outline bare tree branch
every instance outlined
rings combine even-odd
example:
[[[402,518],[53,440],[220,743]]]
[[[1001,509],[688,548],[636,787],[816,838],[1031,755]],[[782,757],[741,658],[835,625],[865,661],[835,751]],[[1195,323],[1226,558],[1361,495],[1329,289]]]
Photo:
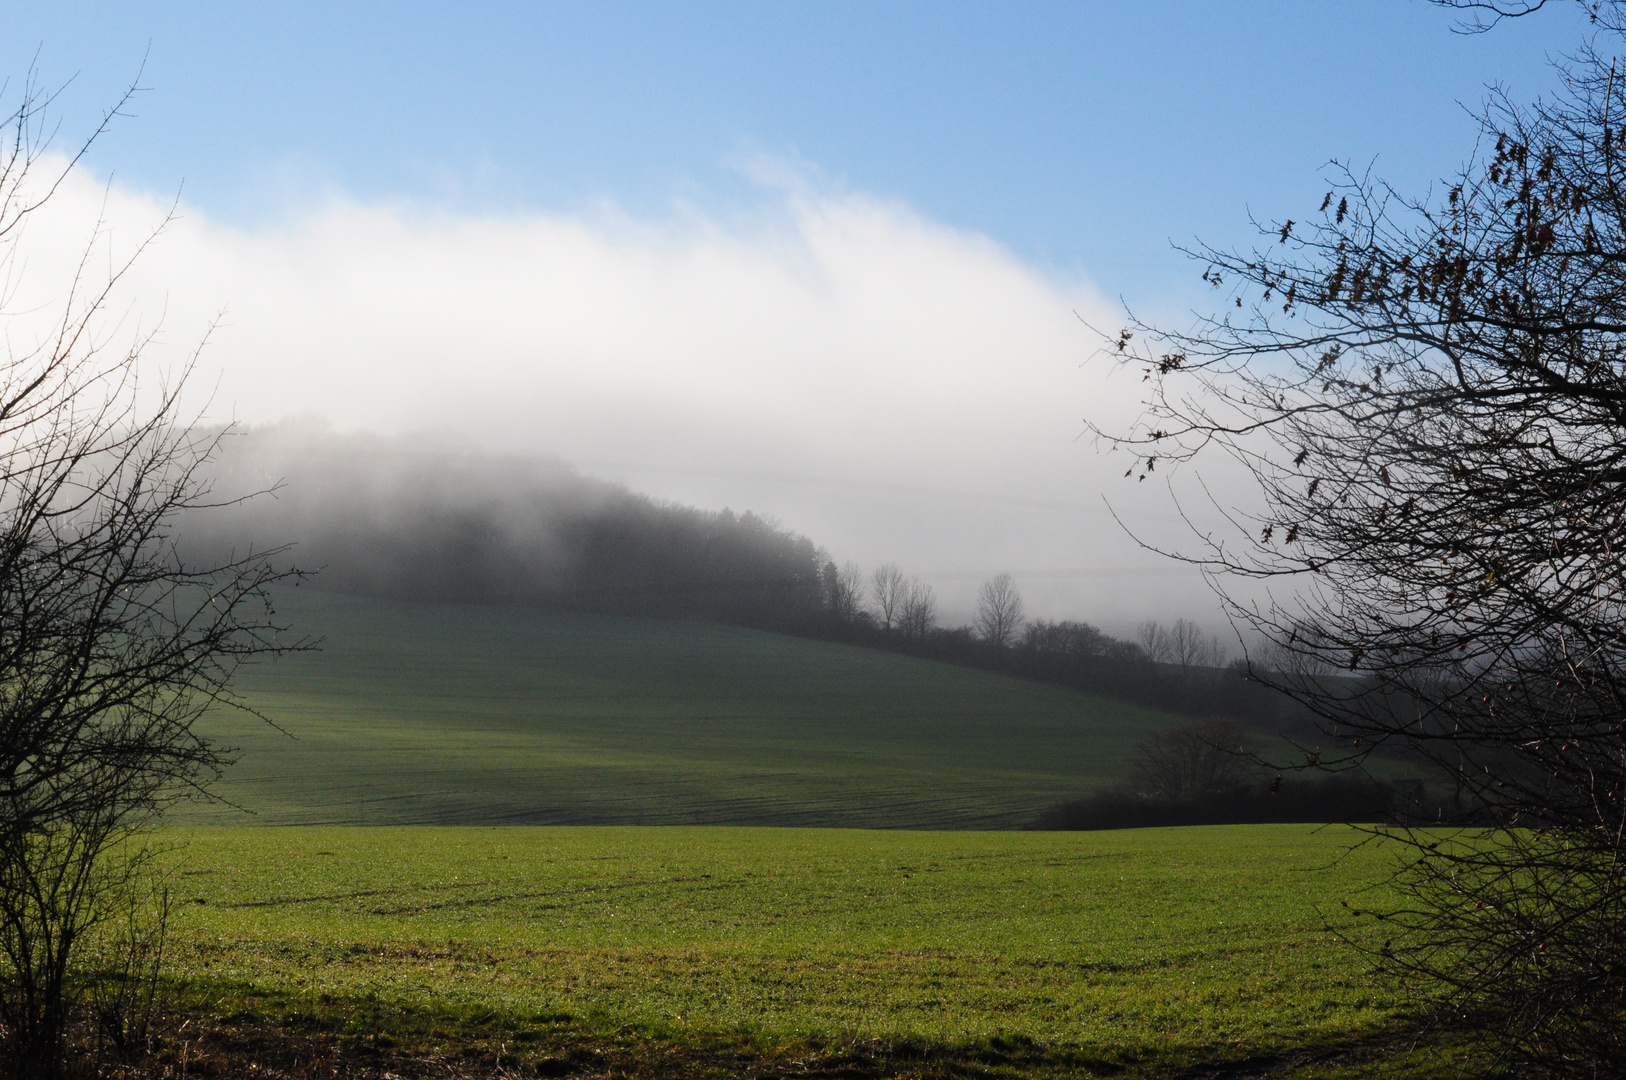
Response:
[[[107,310],[130,269],[170,222],[168,217],[125,258],[112,258],[106,222],[97,222],[56,308],[50,330],[33,345],[0,352],[0,1053],[0,1062],[17,1076],[57,1076],[73,1004],[69,981],[77,942],[107,914],[114,889],[132,868],[113,854],[174,801],[197,796],[229,761],[227,752],[202,736],[197,723],[211,708],[249,708],[231,689],[240,666],[300,646],[275,619],[271,588],[298,575],[272,564],[280,549],[253,550],[201,565],[190,561],[175,527],[182,513],[212,504],[204,471],[226,433],[201,431],[182,411],[180,396],[197,354],[153,385],[143,385],[143,354],[158,330],[127,329]],[[134,82],[77,151],[45,177],[34,176],[56,131],[46,123],[50,100],[30,74],[0,150],[0,261],[10,298],[23,269],[19,246],[27,222],[52,196],[139,88]]]
[[[1412,857],[1400,882],[1409,902],[1380,914],[1393,931],[1379,959],[1501,1038],[1506,1053],[1560,1075],[1602,1075],[1626,1058],[1626,468],[1626,80],[1613,59],[1584,46],[1567,65],[1564,96],[1525,107],[1494,91],[1484,109],[1480,147],[1445,191],[1413,199],[1341,163],[1320,206],[1291,220],[1260,222],[1261,244],[1249,252],[1193,247],[1222,311],[1179,333],[1133,323],[1102,348],[1117,363],[1140,369],[1149,391],[1147,413],[1133,431],[1102,434],[1133,457],[1140,476],[1223,454],[1251,474],[1262,510],[1229,509],[1230,533],[1201,534],[1179,555],[1200,566],[1220,591],[1233,622],[1274,656],[1273,669],[1253,672],[1317,713],[1337,751],[1309,764],[1352,769],[1379,752],[1412,760],[1450,797],[1431,801],[1448,816],[1407,835]],[[1497,18],[1526,16],[1544,4],[1447,3]],[[1588,4],[1593,21],[1612,33],[1626,25],[1626,4]],[[1249,583],[1274,584],[1264,600]]]

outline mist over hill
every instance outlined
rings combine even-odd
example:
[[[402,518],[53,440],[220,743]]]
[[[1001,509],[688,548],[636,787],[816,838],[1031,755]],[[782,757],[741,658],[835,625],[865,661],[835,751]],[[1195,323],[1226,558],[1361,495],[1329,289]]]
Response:
[[[616,484],[582,476],[558,459],[485,454],[443,438],[340,435],[316,423],[294,422],[230,433],[211,467],[213,501],[224,505],[188,516],[179,527],[186,550],[206,557],[289,544],[286,561],[315,574],[315,587],[344,594],[406,600],[520,604],[559,610],[666,617],[692,616],[766,627],[801,626],[822,610],[826,557],[811,541],[751,512],[711,511],[651,499]]]
[[[212,508],[188,515],[179,525],[183,554],[210,560],[287,544],[281,561],[313,573],[309,583],[321,591],[385,600],[508,605],[560,612],[701,619],[833,640],[1073,687],[1181,715],[1232,716],[1254,722],[1271,715],[1279,728],[1303,719],[1283,713],[1285,703],[1225,664],[1217,640],[1211,658],[1162,657],[1080,621],[1030,620],[1007,643],[989,642],[968,626],[938,626],[930,588],[890,568],[923,604],[919,620],[883,617],[869,580],[850,564],[840,570],[815,542],[755,513],[707,510],[653,499],[615,483],[583,476],[559,459],[487,454],[445,437],[339,434],[318,423],[291,422],[228,433],[210,467]]]

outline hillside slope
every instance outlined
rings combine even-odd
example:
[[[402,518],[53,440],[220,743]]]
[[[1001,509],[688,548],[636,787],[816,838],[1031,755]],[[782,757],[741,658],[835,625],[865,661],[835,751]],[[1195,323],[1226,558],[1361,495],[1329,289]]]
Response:
[[[278,610],[299,632],[324,635],[324,649],[249,670],[240,683],[249,699],[289,734],[236,714],[213,719],[211,734],[240,749],[239,760],[215,790],[240,808],[189,808],[182,817],[198,822],[418,824],[756,824],[952,828],[1011,828],[1117,774],[1136,738],[1168,717],[1072,691],[890,654],[698,621],[664,621],[487,607],[386,602],[298,589],[283,595]]]

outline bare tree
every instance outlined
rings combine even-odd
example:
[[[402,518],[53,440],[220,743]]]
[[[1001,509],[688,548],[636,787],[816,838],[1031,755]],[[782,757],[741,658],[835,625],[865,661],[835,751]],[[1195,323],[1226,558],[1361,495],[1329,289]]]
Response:
[[[849,561],[839,568],[832,563],[827,564],[825,575],[830,613],[839,624],[848,625],[858,621],[864,612],[865,583],[861,568],[855,562]]]
[[[1154,620],[1146,620],[1137,629],[1137,640],[1149,660],[1156,662],[1166,662],[1170,659],[1172,651],[1169,631]]]
[[[1154,662],[1174,664],[1184,668],[1224,666],[1228,653],[1218,638],[1205,633],[1198,624],[1183,618],[1167,626],[1152,620],[1144,621],[1137,630],[1137,640],[1148,658]]]
[[[239,664],[280,649],[268,589],[283,577],[260,551],[203,567],[190,564],[176,545],[176,515],[210,503],[202,472],[221,435],[200,434],[182,419],[178,395],[190,365],[173,374],[152,396],[137,394],[142,352],[152,332],[121,341],[101,313],[142,245],[122,261],[110,252],[107,230],[97,227],[73,278],[64,284],[48,335],[0,354],[0,1050],[14,1075],[49,1078],[61,1072],[65,1034],[73,1018],[76,949],[111,913],[110,902],[138,867],[115,854],[172,801],[195,794],[227,762],[220,749],[201,737],[195,723],[213,705],[239,705],[229,687]],[[25,224],[66,174],[38,175],[49,140],[42,110],[49,98],[29,79],[0,154],[0,262],[9,281],[25,269],[18,245]]]
[[[1136,746],[1129,774],[1130,783],[1140,795],[1176,801],[1223,794],[1238,789],[1258,771],[1242,727],[1233,721],[1216,719],[1186,722],[1148,735]]]
[[[902,612],[907,591],[907,579],[897,564],[887,563],[877,567],[871,575],[870,595],[875,615],[882,628],[889,631],[897,628]]]
[[[1261,637],[1256,639],[1247,647],[1243,665],[1245,671],[1262,673],[1268,677],[1282,675],[1298,678],[1324,678],[1338,675],[1340,671],[1324,659],[1302,648],[1285,648],[1270,639]]]
[[[1196,624],[1181,617],[1168,630],[1169,659],[1171,663],[1184,668],[1194,666],[1202,656],[1203,646],[1203,637]]]
[[[1504,21],[1533,15],[1545,8],[1560,6],[1551,0],[1430,0],[1437,6],[1465,13],[1453,28],[1461,33],[1476,34],[1491,30]],[[1590,22],[1618,32],[1626,23],[1622,18],[1617,5],[1596,0],[1572,0],[1573,5],[1579,7]]]
[[[1484,112],[1480,150],[1439,194],[1413,200],[1364,174],[1341,172],[1315,212],[1261,226],[1266,241],[1254,251],[1195,250],[1226,312],[1182,334],[1127,328],[1109,349],[1145,369],[1154,389],[1145,423],[1129,438],[1142,472],[1201,453],[1226,452],[1254,478],[1259,502],[1231,513],[1232,530],[1198,538],[1179,556],[1203,564],[1226,598],[1231,617],[1300,662],[1253,671],[1313,709],[1344,753],[1321,764],[1357,768],[1372,751],[1406,755],[1461,795],[1463,833],[1414,832],[1399,905],[1386,912],[1381,961],[1544,1075],[1618,1075],[1626,1050],[1626,550],[1619,544],[1626,516],[1626,79],[1615,60],[1585,47],[1566,65],[1559,97],[1528,108],[1494,92]],[[1626,29],[1626,4],[1610,0],[1590,6],[1608,33]],[[1495,4],[1454,4],[1494,15]]]
[[[1183,618],[1178,620],[1167,630],[1167,652],[1169,661],[1184,668],[1199,667],[1218,667],[1224,664],[1227,652],[1217,637],[1205,633],[1196,623]]]
[[[997,647],[1011,645],[1019,632],[1024,619],[1023,603],[1012,575],[1002,572],[983,584],[979,594],[978,606],[973,626],[976,632],[983,640]]]
[[[935,591],[930,585],[913,576],[904,581],[899,612],[898,627],[906,637],[917,639],[924,639],[935,625],[937,614]]]

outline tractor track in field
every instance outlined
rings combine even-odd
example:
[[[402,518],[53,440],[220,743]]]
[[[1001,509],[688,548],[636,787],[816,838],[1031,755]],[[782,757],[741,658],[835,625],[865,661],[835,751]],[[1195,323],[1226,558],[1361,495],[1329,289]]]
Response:
[[[367,908],[364,913],[377,916],[410,914],[461,907],[480,906],[520,900],[544,899],[571,896],[590,896],[596,893],[712,881],[711,875],[653,878],[567,888],[508,893],[395,907]],[[498,884],[495,880],[390,889],[363,890],[298,897],[280,897],[271,899],[220,903],[218,907],[226,909],[247,909],[280,907],[314,903],[340,902],[403,895],[411,893],[444,892],[492,887]]]

